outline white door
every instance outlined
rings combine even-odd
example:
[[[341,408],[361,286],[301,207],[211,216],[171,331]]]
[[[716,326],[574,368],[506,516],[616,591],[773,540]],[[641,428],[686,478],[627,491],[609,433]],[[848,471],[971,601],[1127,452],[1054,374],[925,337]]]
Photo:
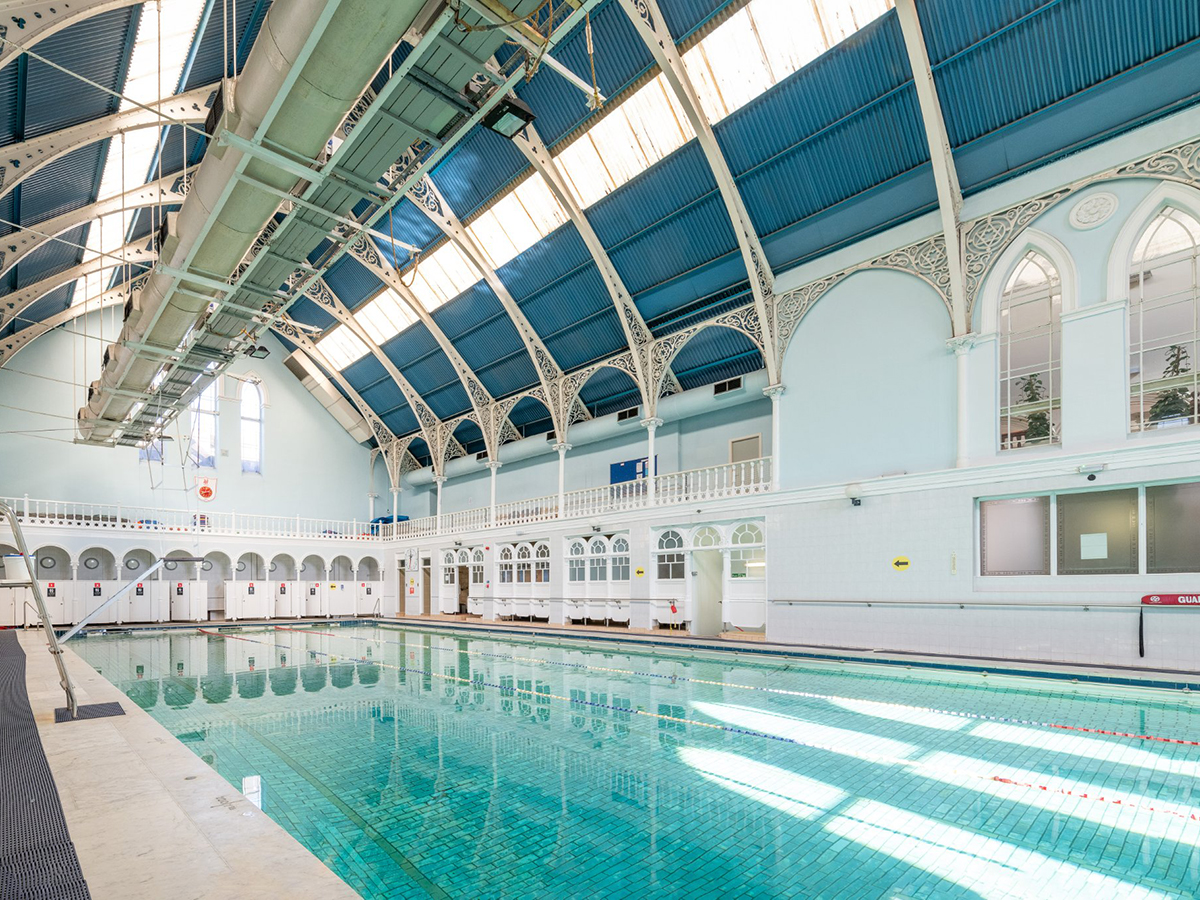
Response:
[[[701,636],[717,636],[721,632],[723,623],[722,611],[723,589],[723,553],[718,550],[697,550],[692,552],[692,566],[694,574],[693,593],[694,612],[692,620],[692,633]]]

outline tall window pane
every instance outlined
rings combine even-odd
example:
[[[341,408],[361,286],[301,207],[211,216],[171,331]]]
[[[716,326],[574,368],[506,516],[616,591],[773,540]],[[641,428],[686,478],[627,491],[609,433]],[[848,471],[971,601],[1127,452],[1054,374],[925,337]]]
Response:
[[[193,463],[198,467],[215,468],[218,439],[218,405],[217,382],[213,381],[196,399],[192,405],[193,420],[189,455]]]
[[[1058,539],[1058,574],[1136,574],[1138,570],[1138,527],[1137,520],[1138,492],[1136,488],[1119,490],[1057,495]]]
[[[241,448],[242,470],[246,472],[262,473],[263,428],[263,401],[260,386],[251,382],[243,384],[241,403]]]
[[[1048,496],[982,501],[980,505],[981,571],[982,575],[1047,575],[1050,571],[1050,505]]]
[[[1194,217],[1175,209],[1164,210],[1150,225],[1135,248],[1130,281],[1130,333],[1131,431],[1145,431],[1198,423],[1197,337],[1198,295],[1197,267],[1200,225]]]
[[[1147,560],[1149,573],[1200,572],[1200,482],[1146,486],[1147,518]]]
[[[1000,423],[1001,449],[1056,444],[1061,441],[1060,412],[1061,386],[1061,284],[1059,274],[1049,260],[1032,250],[1018,263],[1005,287],[1000,306]]]

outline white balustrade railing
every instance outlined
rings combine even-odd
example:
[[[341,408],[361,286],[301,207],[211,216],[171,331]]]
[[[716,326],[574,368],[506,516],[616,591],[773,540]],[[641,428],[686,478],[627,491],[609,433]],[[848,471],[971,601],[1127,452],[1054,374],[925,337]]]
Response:
[[[178,510],[20,498],[1,498],[15,509],[23,527],[81,528],[125,532],[168,532],[261,537],[292,537],[316,540],[388,541],[462,532],[643,509],[651,506],[648,480],[642,479],[564,493],[561,514],[557,494],[499,504],[495,508],[494,523],[489,506],[445,513],[440,517],[430,516],[379,526],[356,520],[340,520],[193,510]],[[656,476],[654,506],[661,506],[735,497],[771,491],[772,458],[765,458]]]
[[[23,498],[2,498],[16,510],[22,527],[82,528],[95,531],[173,533],[263,537],[294,537],[310,539],[383,541],[378,527],[358,520],[315,519],[296,516],[259,515],[225,511],[187,510]]]

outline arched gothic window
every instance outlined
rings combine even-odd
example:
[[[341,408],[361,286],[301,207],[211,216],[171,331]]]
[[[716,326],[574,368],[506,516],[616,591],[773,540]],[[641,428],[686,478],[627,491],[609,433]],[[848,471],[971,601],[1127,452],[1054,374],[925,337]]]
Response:
[[[1062,287],[1060,274],[1047,257],[1032,249],[1017,264],[1007,282],[1000,301],[999,332],[1000,404],[1000,449],[1057,444],[1061,439],[1061,322]]]
[[[698,530],[694,537],[693,546],[700,547],[714,547],[720,545],[721,541],[720,533],[714,528],[710,526],[705,526]]]
[[[1150,223],[1135,247],[1131,266],[1129,322],[1130,350],[1130,413],[1133,432],[1197,424],[1200,385],[1197,369],[1198,317],[1200,313],[1198,267],[1200,248],[1200,223],[1193,216],[1174,208],[1166,208]]]
[[[534,578],[535,582],[541,584],[545,583],[548,584],[550,579],[550,549],[548,545],[544,543],[539,543],[535,549]]]

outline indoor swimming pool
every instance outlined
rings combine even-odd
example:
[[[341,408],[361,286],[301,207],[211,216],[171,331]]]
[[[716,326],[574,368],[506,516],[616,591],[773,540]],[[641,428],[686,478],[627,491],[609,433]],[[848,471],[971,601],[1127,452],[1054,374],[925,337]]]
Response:
[[[1014,676],[808,660],[596,641],[366,625],[324,625],[88,636],[75,650],[366,898],[640,897],[955,898],[1192,898],[1200,882],[1200,710],[1194,693]]]

